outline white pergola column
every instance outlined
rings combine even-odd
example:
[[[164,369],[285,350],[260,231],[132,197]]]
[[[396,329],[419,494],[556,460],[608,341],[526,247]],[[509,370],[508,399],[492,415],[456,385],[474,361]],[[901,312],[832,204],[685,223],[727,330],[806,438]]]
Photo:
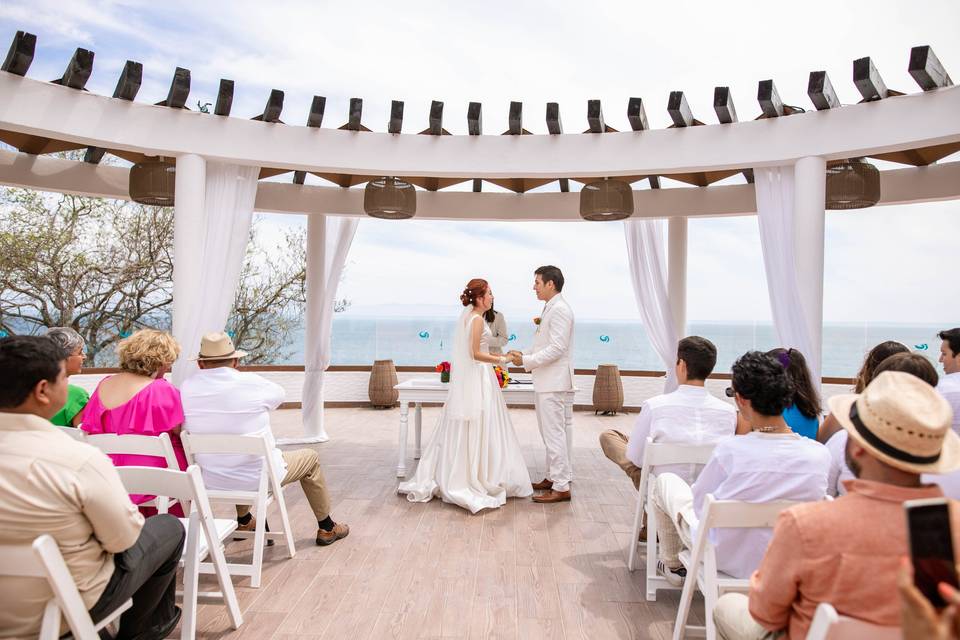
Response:
[[[681,339],[686,336],[687,259],[688,251],[688,220],[684,217],[673,217],[668,220],[668,296],[675,329],[677,337]]]
[[[819,386],[822,374],[823,283],[824,275],[825,195],[826,160],[820,157],[804,157],[797,161],[794,168],[795,187],[794,196],[794,226],[795,250],[798,288],[804,317],[814,352],[806,355],[815,383]]]
[[[175,183],[173,291],[173,311],[172,324],[173,334],[182,347],[181,355],[174,367],[173,382],[179,385],[194,365],[189,359],[199,345],[194,343],[193,336],[188,335],[192,315],[201,303],[199,296],[199,274],[202,268],[203,249],[206,227],[205,213],[206,163],[204,158],[195,154],[185,154],[177,157]]]

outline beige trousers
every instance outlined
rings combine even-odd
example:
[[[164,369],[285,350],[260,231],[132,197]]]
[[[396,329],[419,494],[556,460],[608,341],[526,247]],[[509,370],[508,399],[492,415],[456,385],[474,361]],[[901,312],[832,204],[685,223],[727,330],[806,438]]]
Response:
[[[641,474],[641,468],[632,463],[626,456],[626,452],[629,439],[625,434],[615,430],[604,430],[599,437],[599,442],[604,455],[622,469],[634,484],[635,489],[639,489]]]
[[[281,487],[296,481],[299,481],[309,504],[314,513],[317,520],[322,522],[330,513],[330,500],[326,487],[317,452],[311,449],[301,449],[293,451],[283,451],[283,457],[287,467],[287,472],[281,483]],[[250,510],[250,505],[236,505],[237,517],[244,517]]]
[[[674,473],[661,473],[654,481],[652,498],[657,518],[658,550],[659,558],[667,568],[676,569],[682,566],[678,557],[681,550],[693,547],[690,525],[697,520],[693,509],[693,499],[691,487],[681,478]]]
[[[718,636],[723,640],[771,640],[785,636],[784,631],[770,632],[757,623],[750,615],[747,596],[741,593],[729,593],[722,596],[717,602],[714,609],[713,616],[717,629]]]

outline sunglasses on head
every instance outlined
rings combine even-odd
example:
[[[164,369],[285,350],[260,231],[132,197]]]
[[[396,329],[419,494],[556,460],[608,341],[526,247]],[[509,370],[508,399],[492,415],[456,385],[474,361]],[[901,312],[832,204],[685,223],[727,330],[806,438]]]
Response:
[[[725,394],[726,396],[731,398],[735,397],[736,392],[735,391],[733,387],[731,386],[732,387],[727,387],[725,390]]]

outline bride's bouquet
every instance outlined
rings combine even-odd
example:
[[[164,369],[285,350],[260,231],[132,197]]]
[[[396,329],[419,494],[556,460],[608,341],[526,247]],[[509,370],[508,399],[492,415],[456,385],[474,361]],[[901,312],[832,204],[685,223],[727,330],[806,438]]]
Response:
[[[509,384],[511,379],[509,374],[507,370],[499,366],[494,366],[494,371],[497,377],[500,388],[505,388]]]

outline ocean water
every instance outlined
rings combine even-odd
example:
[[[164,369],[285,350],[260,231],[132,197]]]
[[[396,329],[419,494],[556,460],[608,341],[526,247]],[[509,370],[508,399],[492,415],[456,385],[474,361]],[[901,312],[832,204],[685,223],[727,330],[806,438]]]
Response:
[[[379,359],[391,359],[398,365],[432,365],[449,358],[455,318],[403,317],[384,318],[351,317],[347,314],[337,314],[333,320],[332,339],[332,365],[368,365]],[[876,344],[885,340],[899,340],[936,364],[940,342],[935,333],[947,327],[938,325],[826,324],[823,329],[823,375],[849,377],[856,374],[866,352]],[[663,366],[650,343],[640,322],[584,320],[576,323],[574,346],[574,365],[578,368],[594,368],[599,364],[616,364],[622,369],[645,370],[662,370]],[[751,349],[767,350],[778,346],[773,327],[768,323],[690,323],[688,334],[704,336],[714,342],[718,349],[717,372],[728,372],[735,358]],[[520,323],[507,318],[511,340],[507,348],[522,348],[531,345],[535,327],[530,318]],[[287,349],[289,356],[277,364],[303,364],[303,336],[301,328],[293,333]]]

